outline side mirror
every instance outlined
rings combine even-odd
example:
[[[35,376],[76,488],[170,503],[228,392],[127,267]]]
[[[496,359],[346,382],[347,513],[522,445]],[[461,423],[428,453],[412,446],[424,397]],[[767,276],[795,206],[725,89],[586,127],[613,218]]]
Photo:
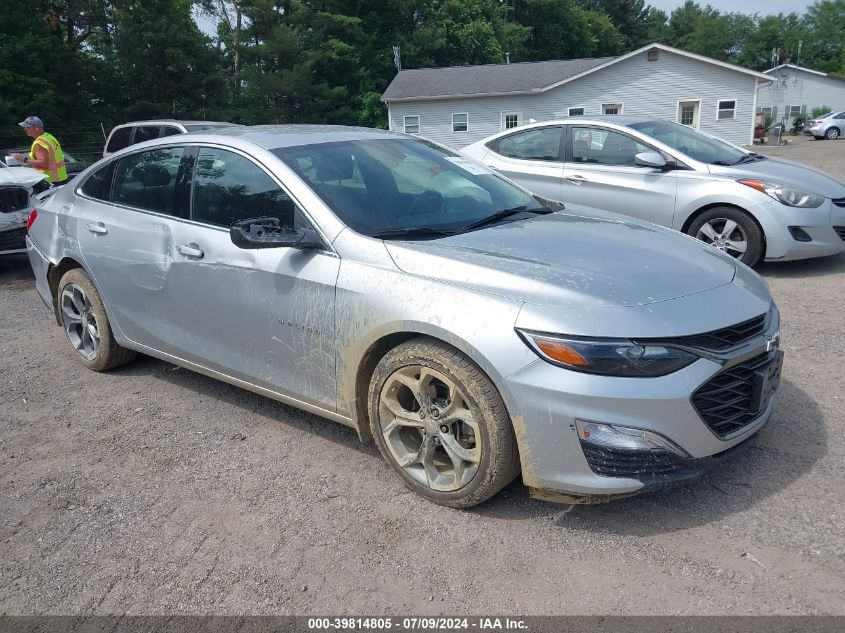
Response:
[[[323,249],[323,244],[312,229],[297,229],[287,226],[283,226],[278,217],[260,217],[247,219],[233,223],[230,227],[230,236],[233,243],[240,248],[247,249],[257,249],[287,247],[306,250],[311,249]]]
[[[667,167],[666,160],[658,152],[642,152],[635,155],[634,159],[637,166],[664,169]]]

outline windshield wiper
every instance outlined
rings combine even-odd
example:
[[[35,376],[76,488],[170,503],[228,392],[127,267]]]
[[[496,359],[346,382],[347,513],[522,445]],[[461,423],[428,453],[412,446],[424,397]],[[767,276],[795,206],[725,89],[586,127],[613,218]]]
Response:
[[[745,156],[744,156],[734,163],[734,165],[740,164],[748,162],[755,162],[766,158],[762,155],[754,153],[751,153]]]
[[[407,238],[411,239],[415,237],[424,238],[435,238],[448,236],[456,234],[454,230],[439,229],[428,227],[405,227],[407,228],[392,229],[386,230],[371,234],[370,236],[379,239],[388,239]]]
[[[472,222],[461,229],[462,232],[468,231],[495,223],[506,218],[523,212],[543,215],[544,214],[552,213],[552,210],[544,207],[532,209],[528,209],[526,204],[520,206],[501,210],[496,212],[491,215]]]

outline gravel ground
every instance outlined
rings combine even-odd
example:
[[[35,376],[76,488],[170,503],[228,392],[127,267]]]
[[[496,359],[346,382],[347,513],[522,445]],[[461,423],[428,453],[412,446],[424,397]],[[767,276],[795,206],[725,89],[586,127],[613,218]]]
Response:
[[[491,501],[469,512],[436,507],[407,492],[370,445],[362,445],[349,429],[146,356],[122,369],[100,375],[81,368],[35,290],[27,259],[13,256],[0,262],[0,614],[310,614],[314,613],[383,614],[845,614],[845,574],[843,389],[845,255],[820,260],[764,265],[761,269],[781,307],[786,364],[774,418],[739,458],[702,481],[679,489],[566,512],[561,507],[531,500],[518,480]],[[845,143],[798,142],[760,151],[810,161],[843,178]]]

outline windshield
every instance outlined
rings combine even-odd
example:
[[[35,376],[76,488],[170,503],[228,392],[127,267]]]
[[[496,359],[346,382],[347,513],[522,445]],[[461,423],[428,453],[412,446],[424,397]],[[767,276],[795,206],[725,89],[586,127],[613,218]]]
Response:
[[[501,178],[487,168],[447,150],[421,140],[405,139],[381,139],[337,142],[278,149],[272,151],[305,180],[342,221],[360,233],[371,236],[397,231],[432,238],[474,227],[470,225],[498,213],[503,218],[547,209],[534,198]]]
[[[648,121],[646,122],[629,124],[630,127],[654,138],[695,160],[706,163],[718,165],[732,165],[741,161],[746,157],[747,153],[729,144],[691,128],[677,123],[662,121]]]

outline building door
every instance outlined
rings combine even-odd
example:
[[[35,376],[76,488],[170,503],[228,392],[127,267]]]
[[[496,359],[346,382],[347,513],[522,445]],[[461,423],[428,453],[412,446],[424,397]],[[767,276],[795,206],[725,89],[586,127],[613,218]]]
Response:
[[[677,122],[694,128],[699,128],[700,118],[700,100],[694,101],[682,101],[678,103]]]

